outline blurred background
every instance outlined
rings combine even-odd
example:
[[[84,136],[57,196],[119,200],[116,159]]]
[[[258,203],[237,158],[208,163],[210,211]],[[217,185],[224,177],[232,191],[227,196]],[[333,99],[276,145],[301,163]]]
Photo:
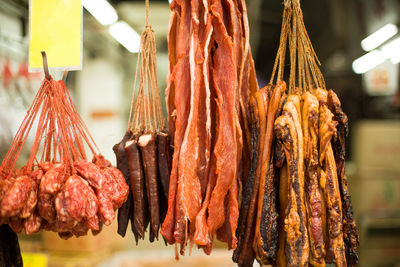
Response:
[[[350,121],[350,134],[347,140],[347,174],[361,241],[359,266],[400,266],[400,93],[399,86],[400,34],[398,30],[400,19],[400,0],[305,0],[301,2],[306,26],[317,54],[320,60],[327,87],[335,90]],[[144,30],[145,18],[144,1],[104,0],[83,0],[83,71],[69,73],[66,78],[67,85],[82,116],[103,154],[115,164],[112,146],[120,140],[126,128],[136,64],[139,34]],[[123,239],[116,234],[116,225],[104,228],[101,234],[95,237],[89,236],[66,241],[59,239],[56,234],[48,233],[19,237],[27,266],[39,266],[44,261],[50,266],[161,266],[167,264],[171,266],[234,266],[231,260],[231,252],[225,250],[222,244],[217,244],[211,256],[204,256],[202,252],[194,248],[191,257],[182,257],[178,263],[174,259],[174,246],[166,247],[162,240],[152,244],[145,241],[136,246],[130,233]],[[43,75],[28,73],[29,21],[29,0],[0,0],[0,159],[4,156],[41,82]],[[279,41],[283,8],[282,1],[247,0],[251,37],[252,52],[254,56],[259,84],[263,86],[269,81]],[[163,97],[165,88],[168,62],[167,45],[167,34],[170,11],[167,0],[150,0],[150,23],[155,30],[157,45],[159,87]],[[52,73],[54,77],[60,79],[63,73]]]

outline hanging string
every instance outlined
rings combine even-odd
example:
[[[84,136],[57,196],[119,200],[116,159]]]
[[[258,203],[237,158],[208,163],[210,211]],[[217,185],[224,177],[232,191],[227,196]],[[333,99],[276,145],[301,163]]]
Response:
[[[304,24],[303,16],[300,5],[300,0],[283,0],[284,8],[282,26],[281,30],[280,43],[274,65],[270,81],[271,85],[276,80],[276,82],[283,80],[284,75],[285,59],[287,48],[289,45],[290,61],[289,85],[288,87],[289,93],[299,90],[301,92],[312,90],[316,88],[321,88],[326,89],[325,81],[319,67],[320,63],[311,42]]]
[[[139,50],[136,67],[134,84],[128,124],[128,129],[135,134],[143,132],[154,132],[162,130],[166,127],[165,126],[162,115],[161,105],[157,77],[156,43],[154,32],[149,22],[149,1],[145,0],[146,12],[146,27],[141,36]]]
[[[146,12],[145,10],[146,14],[146,28],[150,27],[149,26],[149,0],[145,0],[145,6]]]

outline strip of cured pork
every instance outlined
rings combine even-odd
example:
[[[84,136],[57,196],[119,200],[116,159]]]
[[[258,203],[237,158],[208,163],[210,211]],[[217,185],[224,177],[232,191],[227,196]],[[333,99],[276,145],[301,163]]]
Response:
[[[250,111],[251,117],[251,154],[250,161],[251,163],[248,176],[245,185],[244,185],[242,201],[239,218],[238,228],[237,229],[238,245],[233,254],[233,261],[237,263],[240,266],[252,266],[255,257],[251,242],[250,242],[254,237],[254,214],[249,213],[252,200],[252,196],[256,193],[257,183],[255,186],[255,181],[257,178],[257,174],[259,158],[260,123],[260,119],[257,102],[256,102],[255,98],[252,98]]]
[[[337,173],[335,160],[331,143],[331,138],[335,135],[337,122],[333,121],[333,116],[334,116],[327,106],[327,91],[320,89],[316,90],[316,96],[320,103],[319,139],[319,159],[321,166],[321,183],[324,191],[327,211],[327,230],[328,234],[327,251],[327,262],[335,262],[337,266],[347,266],[346,263],[345,250],[343,238],[342,209],[342,204],[340,195],[339,184]]]
[[[277,118],[274,124],[274,130],[277,138],[282,142],[288,167],[288,205],[285,214],[285,223],[284,227],[285,235],[285,250],[286,262],[288,266],[308,266],[309,248],[306,212],[305,203],[304,180],[304,150],[303,137],[301,125],[300,100],[300,96],[296,94],[289,95],[281,116]]]
[[[334,91],[330,90],[328,92],[328,107],[334,115],[334,120],[338,122],[336,135],[333,136],[332,141],[332,147],[334,152],[341,196],[342,204],[343,235],[346,252],[346,258],[348,266],[355,266],[358,262],[358,255],[359,237],[353,213],[350,194],[348,190],[347,179],[345,172],[345,138],[348,132],[348,119],[346,115],[342,110],[340,101]]]
[[[271,96],[268,107],[266,116],[265,137],[263,143],[261,169],[258,199],[257,210],[257,215],[255,231],[254,248],[256,252],[258,260],[266,264],[275,262],[275,256],[277,249],[277,221],[278,217],[276,200],[277,194],[275,178],[274,163],[271,159],[272,149],[272,145],[274,138],[274,122],[280,103],[282,95],[286,90],[286,84],[282,82],[275,87],[269,86],[265,88]],[[260,226],[264,223],[263,227]]]
[[[186,89],[190,87],[190,71],[189,60],[191,13],[190,9],[190,1],[179,0],[171,2],[171,9],[174,12],[180,12],[179,21],[177,28],[175,48],[176,62],[169,79],[173,79],[174,87],[173,93],[174,95],[174,108],[173,112],[175,116],[173,145],[174,143],[174,151],[170,179],[168,203],[168,211],[165,219],[162,225],[161,233],[170,244],[177,243],[183,244],[186,240],[186,225],[184,215],[180,206],[181,202],[177,200],[177,193],[179,185],[178,177],[179,173],[178,171],[180,151],[187,125],[190,108],[190,90]]]
[[[254,68],[249,47],[248,25],[245,5],[244,1],[224,0],[184,1],[172,1],[170,7],[172,12],[168,34],[170,67],[167,82],[167,102],[170,133],[174,132],[173,141],[174,150],[168,196],[168,211],[160,232],[170,244],[180,244],[183,255],[187,243],[196,243],[207,253],[211,252],[214,236],[228,242],[228,246],[233,249],[237,246],[237,230],[242,182],[248,178],[249,161],[242,161],[243,155],[250,155],[247,146],[250,142],[250,128],[248,116],[250,90],[256,92],[258,88],[256,81]]]
[[[305,176],[306,207],[307,209],[307,221],[310,243],[310,263],[315,266],[325,266],[325,247],[323,231],[324,231],[323,226],[324,200],[319,181],[320,180],[318,151],[319,115],[319,103],[317,98],[309,92],[306,92],[302,97],[303,101],[302,114],[302,121],[304,141]]]

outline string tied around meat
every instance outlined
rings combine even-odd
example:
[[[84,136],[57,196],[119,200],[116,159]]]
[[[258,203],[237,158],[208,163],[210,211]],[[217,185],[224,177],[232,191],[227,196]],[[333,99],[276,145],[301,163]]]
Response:
[[[29,158],[24,168],[25,174],[29,175],[33,170],[34,163],[39,164],[45,162],[64,162],[68,169],[74,172],[73,162],[77,160],[87,160],[85,149],[86,144],[94,155],[99,154],[99,150],[96,145],[86,126],[80,116],[72,100],[64,81],[55,81],[49,73],[46,54],[43,50],[42,54],[45,77],[40,88],[27,112],[27,114],[19,128],[6,155],[0,167],[0,173],[2,177],[11,178],[14,174],[14,169],[18,159],[34,125],[37,127],[35,133]]]

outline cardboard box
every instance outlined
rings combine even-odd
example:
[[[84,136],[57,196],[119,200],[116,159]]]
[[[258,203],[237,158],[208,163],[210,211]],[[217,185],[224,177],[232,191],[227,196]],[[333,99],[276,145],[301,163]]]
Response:
[[[396,263],[400,263],[400,213],[389,213],[385,214],[371,214],[364,216],[359,224],[360,241],[359,256],[360,261],[358,266],[395,266]]]
[[[364,120],[366,121],[361,121],[356,124],[352,133],[353,140],[352,149],[354,160],[358,170],[364,171],[377,169],[390,171],[400,173],[400,122],[392,120]]]
[[[359,172],[356,176],[349,179],[349,188],[352,198],[354,212],[357,218],[367,212],[393,211],[400,210],[400,174],[395,173],[388,171],[376,171],[371,170],[364,172]]]

